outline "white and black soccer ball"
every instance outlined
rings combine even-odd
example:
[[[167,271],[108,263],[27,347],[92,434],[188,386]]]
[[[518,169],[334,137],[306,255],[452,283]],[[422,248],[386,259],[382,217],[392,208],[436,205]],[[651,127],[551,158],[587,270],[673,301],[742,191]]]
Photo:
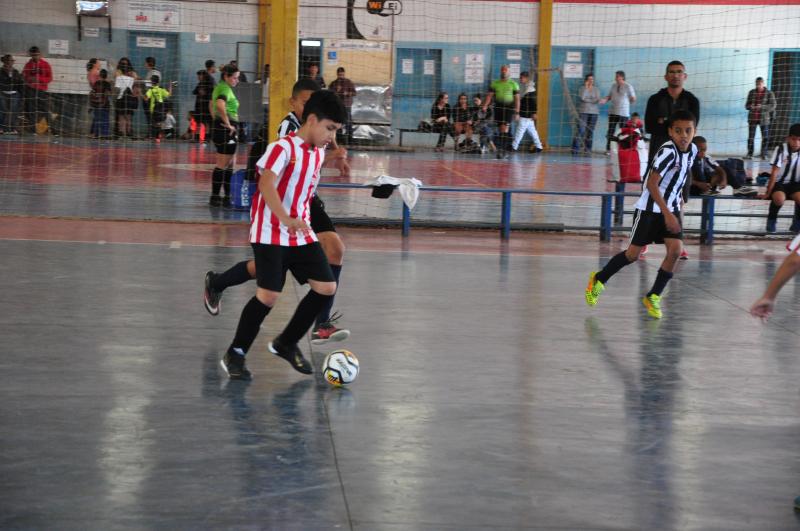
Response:
[[[342,386],[350,384],[357,378],[359,371],[359,362],[356,356],[348,350],[341,349],[330,352],[324,360],[322,368],[325,380],[332,385],[337,386]]]

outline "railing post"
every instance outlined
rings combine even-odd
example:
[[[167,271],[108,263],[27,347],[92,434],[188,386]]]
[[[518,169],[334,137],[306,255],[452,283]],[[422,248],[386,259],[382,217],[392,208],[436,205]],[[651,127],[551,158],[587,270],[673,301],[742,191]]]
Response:
[[[407,205],[403,201],[402,220],[402,236],[405,237],[409,236],[410,230],[410,210]]]
[[[600,240],[605,242],[610,241],[611,237],[612,204],[611,196],[607,195],[603,195],[601,198],[601,212],[600,235]]]
[[[714,235],[715,200],[714,196],[708,196],[702,198],[701,228],[700,243],[706,245],[713,245]]]
[[[501,238],[505,240],[510,239],[511,217],[511,192],[502,192],[501,228]]]
[[[614,199],[614,224],[619,225],[623,224],[624,210],[624,195],[616,195]],[[625,183],[618,180],[615,184],[615,192],[618,194],[625,193]]]

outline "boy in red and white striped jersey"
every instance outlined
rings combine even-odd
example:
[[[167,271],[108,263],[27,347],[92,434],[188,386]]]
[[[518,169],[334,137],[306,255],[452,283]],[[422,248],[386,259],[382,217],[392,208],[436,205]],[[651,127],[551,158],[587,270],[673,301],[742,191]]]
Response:
[[[320,178],[319,172],[324,160],[324,147],[333,140],[346,119],[346,111],[340,99],[331,91],[320,91],[313,94],[305,106],[302,126],[297,132],[270,144],[256,166],[259,175],[258,188],[252,200],[250,238],[255,257],[257,287],[256,294],[243,309],[235,336],[221,363],[231,379],[250,379],[250,373],[245,364],[245,357],[257,335],[261,324],[277,300],[285,281],[286,272],[290,271],[301,284],[307,282],[311,289],[300,302],[286,327],[269,345],[269,351],[287,360],[295,370],[305,374],[312,374],[312,367],[296,344],[308,331],[320,311],[335,293],[337,285],[333,273],[316,235],[310,227],[310,202]]]

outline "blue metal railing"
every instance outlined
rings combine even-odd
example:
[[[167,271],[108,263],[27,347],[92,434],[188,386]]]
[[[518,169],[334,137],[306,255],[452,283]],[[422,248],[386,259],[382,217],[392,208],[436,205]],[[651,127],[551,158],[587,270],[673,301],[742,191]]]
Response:
[[[624,213],[624,205],[625,197],[639,197],[639,193],[624,192],[624,184],[618,183],[614,192],[584,192],[497,188],[420,186],[420,192],[431,192],[501,194],[501,207],[499,224],[501,237],[508,240],[512,227],[511,216],[513,195],[563,196],[582,197],[599,197],[601,202],[599,224],[588,227],[564,227],[576,230],[598,230],[600,241],[609,241],[613,231],[626,230],[621,226]],[[701,212],[685,212],[686,216],[701,216],[699,229],[688,229],[683,232],[699,233],[701,244],[713,245],[715,232],[723,234],[763,235],[763,232],[734,231],[715,231],[715,217],[740,217],[765,218],[767,214],[717,213],[716,208],[716,201],[741,201],[749,198],[731,196],[697,196],[702,201]],[[411,210],[403,202],[402,209],[401,230],[403,236],[408,236],[411,228]],[[364,189],[371,190],[371,186],[352,183],[321,183],[319,187],[335,189]],[[792,216],[779,216],[786,219]]]

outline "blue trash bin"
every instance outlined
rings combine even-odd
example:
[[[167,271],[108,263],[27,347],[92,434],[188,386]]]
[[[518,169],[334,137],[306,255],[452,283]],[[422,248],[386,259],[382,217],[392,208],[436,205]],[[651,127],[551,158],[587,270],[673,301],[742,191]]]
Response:
[[[231,178],[231,189],[233,208],[241,210],[249,210],[252,198],[256,190],[257,182],[245,179],[246,175],[246,170],[241,169],[234,172]]]

